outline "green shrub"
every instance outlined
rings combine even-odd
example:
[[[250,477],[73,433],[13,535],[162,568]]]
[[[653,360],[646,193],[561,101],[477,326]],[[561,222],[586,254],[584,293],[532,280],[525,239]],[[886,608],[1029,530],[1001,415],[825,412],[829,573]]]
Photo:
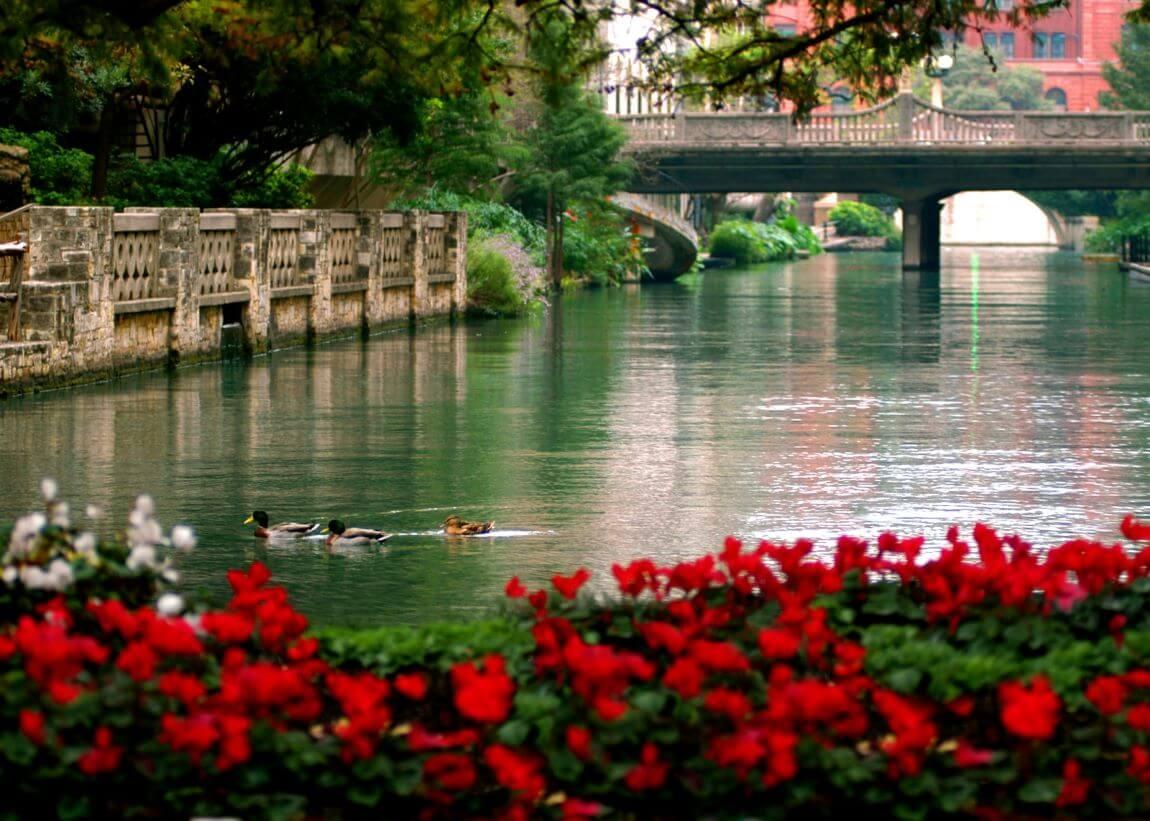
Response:
[[[572,209],[573,218],[568,218],[564,233],[564,269],[568,275],[583,277],[600,284],[615,283],[649,273],[642,256],[642,245],[639,239],[630,235],[626,221],[620,213],[613,208],[596,205],[580,209]]]
[[[55,135],[47,132],[23,133],[10,128],[0,128],[0,143],[19,146],[28,149],[32,201],[44,205],[72,205],[86,203],[90,200],[89,196],[93,157],[83,150],[64,148],[59,144]]]
[[[208,208],[225,201],[221,191],[218,168],[214,163],[190,157],[171,157],[153,161],[144,161],[133,155],[122,155],[114,161],[109,173],[108,186],[108,202],[117,207],[142,206]]]
[[[869,237],[890,236],[897,232],[892,220],[876,207],[860,202],[845,201],[837,204],[829,213],[829,220],[835,224],[836,232],[839,236],[865,236]]]
[[[801,249],[810,253],[821,252],[821,245],[810,227],[800,224],[794,215],[787,215],[776,223],[756,223],[743,220],[730,220],[720,223],[711,234],[710,243],[711,256],[733,258],[740,265],[794,258]]]
[[[468,243],[467,254],[468,305],[473,312],[491,316],[511,316],[522,312],[526,307],[526,303],[519,291],[511,263],[506,257],[484,240]]]
[[[303,209],[315,207],[315,199],[309,188],[315,173],[304,167],[292,164],[274,171],[257,184],[237,190],[232,198],[234,206],[249,208],[288,209]]]

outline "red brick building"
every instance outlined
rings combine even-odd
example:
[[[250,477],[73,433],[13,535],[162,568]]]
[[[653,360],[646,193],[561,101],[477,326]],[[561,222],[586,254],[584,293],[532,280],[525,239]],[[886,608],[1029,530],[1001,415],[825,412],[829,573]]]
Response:
[[[1135,4],[1130,0],[1070,0],[1069,7],[1055,11],[1025,28],[1013,28],[1004,22],[988,26],[981,34],[984,44],[1000,51],[1011,65],[1031,66],[1043,73],[1046,96],[1058,106],[1071,111],[1096,110],[1101,107],[1098,97],[1108,87],[1102,75],[1102,64],[1116,60],[1115,46],[1120,41],[1125,12]],[[800,29],[809,18],[809,0],[798,0],[792,4],[778,4],[768,19],[781,31]],[[979,31],[970,30],[965,33],[965,43],[975,47],[981,46]],[[999,0],[999,9],[1009,9],[1012,0]]]

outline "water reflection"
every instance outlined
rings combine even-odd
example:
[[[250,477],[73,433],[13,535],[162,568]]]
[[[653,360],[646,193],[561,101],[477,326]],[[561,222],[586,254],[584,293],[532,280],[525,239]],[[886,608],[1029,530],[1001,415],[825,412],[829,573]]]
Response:
[[[1131,284],[1113,269],[1085,267],[1069,256],[979,251],[951,253],[941,276],[903,275],[893,255],[830,256],[756,271],[709,274],[689,287],[645,287],[577,294],[548,316],[424,329],[271,354],[251,363],[193,368],[0,404],[0,515],[7,518],[32,503],[38,478],[54,474],[69,497],[125,511],[137,491],[154,492],[164,521],[196,523],[203,546],[181,562],[191,584],[221,593],[223,569],[257,558],[267,561],[314,619],[357,623],[411,621],[482,614],[513,572],[536,583],[583,563],[608,578],[610,564],[645,552],[668,560],[716,547],[726,533],[781,538],[876,532],[889,527],[941,536],[947,525],[985,519],[1018,528],[1039,543],[1079,533],[1109,535],[1123,512],[1150,508],[1150,365],[1147,360],[1149,289]],[[278,518],[344,521],[400,533],[385,545],[326,552],[320,539],[279,546],[258,543],[240,523],[256,507]],[[497,537],[448,541],[434,531],[449,512],[497,521]]]

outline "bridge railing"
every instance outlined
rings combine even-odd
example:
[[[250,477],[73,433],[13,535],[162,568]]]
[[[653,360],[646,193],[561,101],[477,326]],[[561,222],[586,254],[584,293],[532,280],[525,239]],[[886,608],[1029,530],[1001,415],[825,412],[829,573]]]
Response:
[[[937,108],[906,93],[872,108],[858,111],[817,113],[802,121],[794,121],[788,113],[703,113],[624,115],[617,118],[629,128],[632,142],[642,144],[685,144],[708,143],[783,145],[872,144],[984,144],[1115,143],[1150,142],[1150,112],[1092,112],[966,111]]]

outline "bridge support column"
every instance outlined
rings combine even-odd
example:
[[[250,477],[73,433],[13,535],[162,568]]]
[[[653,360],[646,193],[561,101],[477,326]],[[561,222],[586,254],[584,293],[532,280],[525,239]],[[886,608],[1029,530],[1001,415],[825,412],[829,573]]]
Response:
[[[941,252],[941,237],[940,214],[942,206],[941,199],[938,195],[918,198],[904,198],[902,203],[903,219],[903,270],[938,270],[940,266]]]

